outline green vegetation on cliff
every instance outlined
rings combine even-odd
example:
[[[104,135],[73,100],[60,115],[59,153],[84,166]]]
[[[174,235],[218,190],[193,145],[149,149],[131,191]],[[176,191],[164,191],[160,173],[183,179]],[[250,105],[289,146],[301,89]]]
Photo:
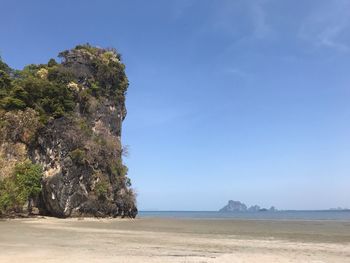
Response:
[[[22,110],[26,108],[32,108],[39,112],[43,120],[50,118],[59,118],[72,111],[75,106],[75,98],[79,98],[85,104],[93,97],[107,96],[116,102],[123,102],[128,85],[128,80],[125,74],[125,66],[121,62],[121,55],[114,49],[104,49],[93,47],[88,44],[84,45],[78,45],[75,49],[63,51],[59,55],[62,60],[62,64],[58,64],[55,60],[51,59],[47,64],[33,65],[26,66],[22,71],[16,71],[11,69],[0,59],[0,109],[9,110]]]
[[[14,170],[10,176],[0,180],[0,213],[19,212],[22,210],[24,205],[28,202],[27,209],[31,210],[30,209],[31,204],[30,201],[37,198],[41,190],[42,167],[40,165],[34,164],[27,160],[27,161],[21,163],[17,163]]]

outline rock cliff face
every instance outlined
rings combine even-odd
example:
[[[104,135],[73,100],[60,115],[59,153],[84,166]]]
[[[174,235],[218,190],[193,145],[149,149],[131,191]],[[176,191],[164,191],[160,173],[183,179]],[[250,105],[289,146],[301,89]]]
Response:
[[[89,45],[83,45],[60,53],[61,63],[50,60],[48,64],[27,66],[22,72],[7,72],[10,80],[7,86],[0,83],[0,160],[0,179],[9,176],[17,164],[27,160],[42,167],[41,192],[36,196],[28,196],[28,202],[38,208],[40,213],[59,217],[80,216],[122,216],[135,217],[137,213],[135,194],[130,187],[130,181],[127,176],[127,168],[122,162],[123,148],[121,142],[121,134],[122,122],[126,116],[125,95],[128,83],[119,54],[113,49],[96,48]],[[3,211],[21,210],[20,202],[15,200],[13,208],[5,203]],[[0,194],[0,204],[5,197]],[[3,183],[5,190],[7,184]]]

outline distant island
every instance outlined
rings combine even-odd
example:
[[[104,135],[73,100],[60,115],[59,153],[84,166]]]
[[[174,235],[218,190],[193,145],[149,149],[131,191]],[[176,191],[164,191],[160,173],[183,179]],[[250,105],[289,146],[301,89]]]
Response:
[[[328,210],[333,211],[350,211],[350,209],[348,208],[338,207],[336,208],[331,208]]]
[[[274,212],[279,211],[273,206],[271,206],[268,210],[267,208],[263,208],[257,205],[253,205],[248,208],[249,207],[245,204],[239,201],[237,201],[229,200],[227,205],[226,205],[218,211],[221,212],[263,212],[267,211]]]

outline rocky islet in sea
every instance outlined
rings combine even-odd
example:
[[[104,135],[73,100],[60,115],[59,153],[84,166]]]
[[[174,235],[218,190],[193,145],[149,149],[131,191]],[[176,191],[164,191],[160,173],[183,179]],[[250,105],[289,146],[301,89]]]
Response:
[[[229,200],[227,205],[220,209],[219,212],[262,212],[267,211],[274,212],[278,210],[273,206],[272,205],[269,209],[263,208],[257,205],[253,205],[249,207],[245,204],[239,201]]]

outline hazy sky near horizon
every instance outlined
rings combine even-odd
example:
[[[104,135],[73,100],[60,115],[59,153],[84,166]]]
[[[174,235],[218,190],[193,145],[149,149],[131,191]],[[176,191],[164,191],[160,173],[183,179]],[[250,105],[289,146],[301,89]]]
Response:
[[[302,1],[284,0],[194,0],[68,1],[33,1],[0,0],[0,55],[12,67],[19,69],[30,63],[45,63],[61,51],[85,42],[104,47],[115,47],[122,53],[130,83],[127,98],[128,114],[123,127],[123,144],[129,145],[130,156],[125,161],[129,167],[129,175],[138,193],[139,210],[216,210],[225,205],[228,199],[241,200],[249,205],[256,204],[286,209],[319,209],[340,206],[350,208],[350,0],[306,0]]]

